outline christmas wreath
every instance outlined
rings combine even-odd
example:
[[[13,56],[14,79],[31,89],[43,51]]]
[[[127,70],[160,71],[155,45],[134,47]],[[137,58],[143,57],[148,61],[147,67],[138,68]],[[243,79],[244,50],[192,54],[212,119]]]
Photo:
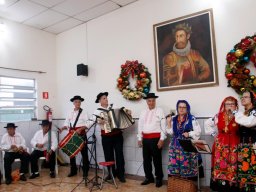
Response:
[[[247,90],[251,91],[256,92],[256,80],[255,75],[251,75],[250,73],[250,69],[246,68],[246,65],[252,63],[256,68],[256,35],[252,36],[248,36],[243,39],[237,44],[234,47],[227,55],[226,57],[227,63],[226,68],[225,75],[228,80],[228,87],[232,87],[237,93],[241,94],[245,91]]]
[[[141,63],[140,64],[137,60],[135,61],[126,61],[126,63],[121,65],[121,71],[118,79],[117,80],[117,86],[121,93],[122,93],[123,97],[129,100],[138,100],[145,96],[149,93],[150,89],[151,82],[151,75],[148,71],[148,68],[146,67]],[[131,87],[129,80],[129,78],[133,78],[136,82],[134,87]]]

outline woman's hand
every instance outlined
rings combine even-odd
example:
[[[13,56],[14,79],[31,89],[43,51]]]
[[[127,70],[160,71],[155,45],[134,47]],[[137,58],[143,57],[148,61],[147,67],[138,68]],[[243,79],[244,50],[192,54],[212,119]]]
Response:
[[[188,132],[184,132],[182,135],[186,138],[190,137],[189,136],[189,133]]]
[[[167,115],[167,122],[168,128],[171,128],[172,118],[173,117],[169,115],[168,117]]]

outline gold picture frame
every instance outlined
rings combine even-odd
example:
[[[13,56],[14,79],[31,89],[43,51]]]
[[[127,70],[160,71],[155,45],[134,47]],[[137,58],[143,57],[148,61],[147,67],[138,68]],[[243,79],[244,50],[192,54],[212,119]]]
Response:
[[[161,91],[205,87],[218,85],[218,77],[217,62],[215,40],[214,30],[213,13],[212,9],[209,9],[181,17],[163,22],[153,25],[154,35],[155,58],[157,91]]]

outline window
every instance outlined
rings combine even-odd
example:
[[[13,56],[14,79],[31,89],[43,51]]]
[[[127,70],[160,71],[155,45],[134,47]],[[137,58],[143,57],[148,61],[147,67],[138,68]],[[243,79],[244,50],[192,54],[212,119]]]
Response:
[[[0,76],[0,122],[8,122],[23,121],[30,120],[35,117],[36,111],[36,103],[37,101],[35,85],[35,80],[33,79],[28,79],[9,77]]]

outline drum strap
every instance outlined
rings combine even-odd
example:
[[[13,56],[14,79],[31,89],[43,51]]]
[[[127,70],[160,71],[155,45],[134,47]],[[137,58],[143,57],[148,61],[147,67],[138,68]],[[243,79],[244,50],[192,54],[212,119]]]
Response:
[[[80,108],[77,116],[75,121],[73,125],[73,128],[75,128],[78,120],[80,116],[81,112],[82,114],[83,109],[81,108]]]

